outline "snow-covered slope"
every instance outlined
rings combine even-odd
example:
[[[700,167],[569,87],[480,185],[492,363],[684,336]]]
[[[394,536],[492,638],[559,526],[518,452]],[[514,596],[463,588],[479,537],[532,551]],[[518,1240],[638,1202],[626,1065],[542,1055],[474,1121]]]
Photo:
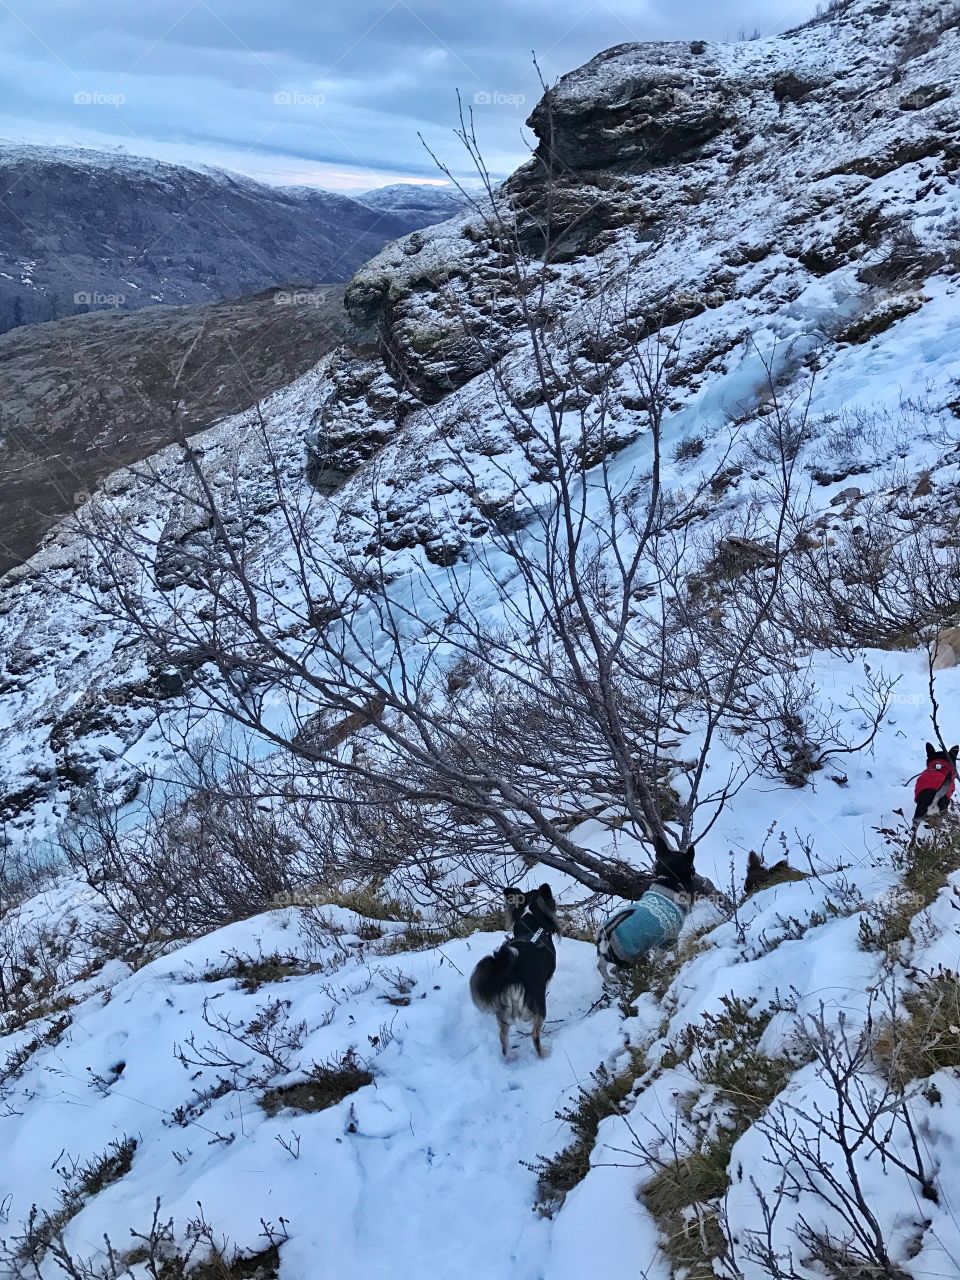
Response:
[[[959,1249],[950,1182],[957,1080],[951,1021],[896,1105],[886,1095],[891,1026],[904,1035],[902,994],[958,967],[956,834],[933,870],[905,850],[900,816],[931,728],[926,654],[904,642],[866,651],[810,655],[810,696],[828,704],[838,739],[855,738],[867,720],[851,689],[866,666],[898,684],[873,743],[797,787],[759,774],[744,785],[697,848],[698,868],[721,886],[742,887],[747,850],[781,848],[814,874],[738,903],[700,903],[674,957],[659,961],[621,1008],[603,1002],[589,943],[564,939],[551,998],[551,1059],[536,1063],[525,1042],[504,1065],[492,1029],[467,1005],[465,973],[493,939],[483,931],[388,954],[393,925],[329,912],[346,932],[323,942],[298,907],[268,913],[186,946],[152,939],[146,954],[103,963],[88,935],[103,906],[65,879],[16,917],[15,938],[49,929],[64,942],[53,988],[69,1009],[29,1006],[35,1019],[5,1038],[15,1067],[0,1128],[12,1145],[11,1235],[33,1202],[55,1205],[59,1153],[90,1160],[115,1139],[138,1137],[129,1170],[76,1208],[63,1237],[75,1257],[148,1226],[157,1194],[180,1242],[198,1199],[214,1232],[253,1254],[286,1218],[278,1274],[291,1279],[419,1274],[540,1277],[710,1275],[850,1275],[849,1258],[815,1257],[816,1233],[874,1232],[889,1250],[888,1277],[954,1273]],[[541,305],[573,350],[612,364],[613,472],[625,488],[649,466],[649,423],[629,369],[615,362],[627,328],[639,326],[679,353],[665,429],[664,487],[676,495],[723,466],[727,478],[695,512],[706,540],[768,501],[767,475],[741,444],[761,433],[772,393],[807,407],[813,428],[798,458],[823,544],[838,544],[875,514],[930,530],[946,556],[957,546],[960,355],[952,338],[960,298],[958,16],[947,4],[858,0],[795,34],[733,46],[620,46],[567,77],[533,115],[541,154],[506,184],[528,253],[546,257]],[[441,227],[407,236],[359,271],[346,298],[362,337],[251,414],[223,422],[194,442],[282,610],[296,614],[287,512],[311,496],[320,539],[357,559],[383,554],[393,581],[413,583],[436,608],[451,577],[491,556],[493,522],[518,481],[530,507],[545,498],[535,461],[504,433],[498,385],[535,408],[538,389],[508,265],[483,210],[469,210]],[[190,669],[170,670],[117,612],[76,528],[63,524],[36,558],[0,583],[5,832],[16,842],[55,841],[93,780],[120,802],[151,772],[170,774],[191,704]],[[117,473],[97,504],[164,564],[206,531],[190,501],[170,501],[190,477],[176,447],[139,472]],[[831,1112],[829,1067],[859,1054],[855,1081],[886,1107],[850,1159],[861,1199],[830,1204],[808,1184],[798,1139]],[[569,1144],[571,1127],[555,1117],[600,1065],[629,1079],[618,1101],[603,1108],[589,1172],[538,1216],[535,1163]],[[255,1099],[353,1047],[374,1078],[327,1111],[267,1116]],[[263,1022],[257,1008],[276,998],[307,1028],[289,1062],[260,1062],[223,1029]],[[645,853],[621,821],[601,818],[576,833],[595,852],[641,863]],[[937,675],[943,732],[956,741],[960,667]],[[190,1137],[169,1121],[220,1074],[246,1079],[186,1118]],[[259,952],[287,956],[285,981],[269,965],[255,994],[235,986]],[[579,934],[591,909],[580,886],[551,877]],[[710,762],[722,778],[738,755],[731,738]],[[228,972],[201,984],[184,978],[222,961]],[[824,1139],[828,1168],[844,1168],[843,1148]],[[222,1049],[243,1065],[196,1066]],[[452,457],[478,482],[450,483]],[[779,1116],[796,1143],[786,1157]]]
[[[397,216],[336,193],[306,188],[272,188],[243,176],[207,167],[179,166],[121,152],[14,144],[0,140],[0,331],[92,310],[133,310],[154,305],[204,302],[250,293],[272,285],[344,281],[389,239],[447,216],[447,210],[407,209]]]
[[[362,193],[357,199],[367,207],[395,215],[421,219],[418,225],[441,221],[460,212],[465,204],[463,194],[451,186],[441,187],[432,184],[399,183],[391,184]]]
[[[766,392],[766,359],[788,385],[817,352],[812,411],[819,416],[857,409],[884,416],[914,396],[916,416],[942,412],[949,430],[956,364],[950,335],[960,249],[955,168],[960,116],[949,88],[958,56],[957,33],[944,6],[855,4],[842,17],[785,37],[730,46],[623,46],[562,81],[554,102],[554,145],[575,151],[575,137],[599,138],[592,168],[563,166],[547,200],[536,163],[516,175],[508,188],[529,215],[533,248],[548,222],[554,261],[546,276],[547,303],[569,327],[615,352],[620,340],[601,285],[628,288],[631,313],[671,334],[684,323],[668,433],[674,437],[717,433],[731,417],[746,421]],[[271,434],[296,479],[305,439],[313,470],[326,478],[351,477],[328,514],[346,545],[366,545],[372,523],[369,460],[376,456],[378,482],[391,490],[384,544],[401,556],[418,548],[441,564],[482,544],[490,520],[443,478],[451,436],[486,482],[484,510],[494,509],[515,475],[505,454],[490,461],[479,452],[469,424],[477,416],[497,435],[484,361],[501,352],[511,377],[537,395],[506,269],[490,243],[481,213],[472,212],[397,242],[359,272],[346,293],[351,316],[375,341],[347,348],[265,406]],[[124,765],[154,707],[137,637],[124,638],[86,604],[64,605],[81,592],[84,543],[65,525],[36,559],[6,579],[0,592],[7,668],[0,703],[8,744],[1,804],[5,821],[31,826],[38,811],[64,813],[75,756],[95,764],[105,748],[107,775]],[[895,455],[900,442],[876,438],[869,447],[853,433],[846,445],[825,439],[813,446],[809,466],[824,476],[867,469]],[[625,472],[643,458],[645,420],[628,379],[615,388],[618,431],[642,438],[617,456]],[[242,417],[217,428],[203,443],[212,466],[227,469],[250,447],[250,422]],[[111,486],[123,510],[167,523],[168,499],[150,497],[151,484],[121,472]],[[620,118],[631,109],[659,138],[654,155]],[[689,144],[689,112],[709,117],[708,140]],[[839,488],[822,485],[814,496],[827,509]],[[177,455],[168,451],[156,465],[179,476]],[[855,461],[825,457],[832,447],[857,452]],[[252,463],[242,472],[256,489],[265,487]],[[899,426],[918,443],[919,423]],[[520,458],[516,476],[530,475],[530,462]],[[668,163],[666,141],[680,150]],[[732,490],[743,501],[746,481]]]

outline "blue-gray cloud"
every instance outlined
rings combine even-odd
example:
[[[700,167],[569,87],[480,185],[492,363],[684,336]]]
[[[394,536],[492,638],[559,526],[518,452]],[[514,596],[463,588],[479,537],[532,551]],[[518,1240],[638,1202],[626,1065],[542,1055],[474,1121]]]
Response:
[[[458,90],[475,111],[487,160],[493,172],[507,172],[525,157],[523,122],[541,92],[530,54],[535,51],[546,80],[552,80],[610,45],[631,41],[690,38],[735,39],[755,33],[774,34],[811,16],[815,0],[733,0],[601,0],[393,0],[269,0],[37,0],[4,0],[0,5],[0,134],[53,143],[100,143],[172,159],[220,164],[275,181],[301,181],[358,189],[400,177],[431,178],[437,173],[417,138],[419,132],[457,172],[464,167],[452,136]]]

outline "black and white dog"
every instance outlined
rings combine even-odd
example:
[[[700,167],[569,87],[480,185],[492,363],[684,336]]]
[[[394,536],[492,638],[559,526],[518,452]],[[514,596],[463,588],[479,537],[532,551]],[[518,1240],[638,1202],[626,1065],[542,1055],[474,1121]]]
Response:
[[[532,1040],[538,1056],[545,1056],[541,1035],[546,1016],[546,990],[556,968],[555,936],[560,932],[553,895],[548,884],[542,884],[538,889],[527,892],[511,886],[504,890],[506,920],[511,936],[496,952],[480,960],[470,977],[470,990],[475,1005],[483,1011],[493,1013],[497,1019],[502,1053],[507,1055],[509,1030],[514,1021],[532,1022]]]
[[[653,839],[656,858],[652,877],[648,887],[639,900],[609,916],[597,932],[598,967],[605,983],[610,977],[610,964],[620,967],[629,967],[654,949],[667,947],[676,941],[685,918],[691,908],[698,879],[694,871],[695,848],[691,845],[684,853],[670,848],[661,836]]]

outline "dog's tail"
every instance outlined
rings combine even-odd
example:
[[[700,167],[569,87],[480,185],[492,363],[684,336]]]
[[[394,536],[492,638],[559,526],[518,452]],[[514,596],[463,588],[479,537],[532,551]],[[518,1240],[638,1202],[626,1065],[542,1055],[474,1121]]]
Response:
[[[470,992],[475,1005],[484,1012],[493,1008],[496,1000],[514,980],[518,957],[517,951],[505,942],[496,952],[481,959],[476,966],[470,978]]]

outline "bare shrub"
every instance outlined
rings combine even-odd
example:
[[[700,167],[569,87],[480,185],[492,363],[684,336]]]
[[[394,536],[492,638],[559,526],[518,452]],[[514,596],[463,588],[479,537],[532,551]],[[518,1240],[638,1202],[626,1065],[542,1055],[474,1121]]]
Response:
[[[870,1017],[859,1031],[851,1031],[843,1013],[831,1024],[822,1005],[818,1013],[801,1020],[798,1028],[802,1045],[811,1058],[819,1079],[827,1085],[829,1102],[824,1106],[784,1100],[773,1106],[756,1124],[769,1146],[768,1162],[777,1179],[773,1193],[754,1184],[764,1227],[740,1233],[739,1256],[774,1280],[800,1280],[791,1250],[778,1243],[778,1221],[787,1205],[795,1216],[789,1232],[804,1255],[818,1262],[829,1275],[838,1277],[859,1273],[904,1280],[907,1274],[892,1256],[892,1248],[866,1185],[863,1161],[873,1156],[889,1176],[900,1174],[923,1200],[940,1201],[910,1107],[911,1098],[893,1081],[880,1079],[871,1068],[880,1026]]]
[[[193,1031],[175,1050],[175,1055],[185,1068],[201,1067],[229,1073],[235,1087],[249,1089],[261,1087],[273,1076],[290,1072],[299,1065],[298,1056],[309,1031],[305,1020],[290,1021],[290,1000],[274,998],[259,1007],[255,1016],[248,1023],[238,1020],[225,1013],[220,1013],[209,998],[203,1002],[202,1020],[217,1037],[199,1044]],[[238,1046],[248,1056],[238,1057]]]
[[[106,1235],[99,1255],[84,1257],[73,1252],[64,1239],[63,1224],[45,1238],[35,1209],[19,1233],[9,1241],[0,1242],[0,1261],[6,1266],[10,1280],[37,1280],[48,1257],[68,1280],[136,1280],[144,1274],[152,1280],[277,1280],[280,1262],[279,1248],[288,1237],[286,1220],[282,1216],[276,1226],[261,1218],[261,1236],[267,1244],[256,1252],[244,1252],[216,1234],[198,1205],[198,1212],[178,1234],[172,1218],[163,1220],[160,1213],[161,1200],[157,1198],[151,1223],[145,1231],[130,1230],[131,1247],[120,1251]]]
[[[859,932],[860,945],[865,949],[882,952],[893,958],[899,955],[902,943],[909,937],[917,915],[933,902],[947,883],[949,875],[960,867],[960,822],[948,819],[936,832],[925,838],[915,840],[905,832],[882,831],[892,865],[901,875],[901,884],[870,905],[860,923]]]
[[[147,958],[170,940],[198,935],[295,900],[297,887],[315,878],[319,870],[304,854],[289,819],[279,816],[280,805],[261,795],[254,772],[237,765],[215,771],[209,751],[198,752],[172,787],[153,786],[140,804],[140,825],[120,820],[112,803],[99,793],[89,793],[65,835],[65,851],[70,866],[96,891],[120,936],[120,950],[130,958],[145,954]]]
[[[556,1113],[556,1118],[570,1127],[573,1135],[571,1142],[555,1155],[548,1157],[542,1156],[526,1166],[538,1175],[538,1208],[549,1217],[558,1209],[566,1196],[589,1172],[592,1153],[601,1121],[611,1116],[626,1114],[629,1109],[627,1101],[643,1068],[643,1053],[637,1049],[630,1049],[626,1065],[615,1072],[602,1063],[591,1073],[589,1083],[579,1086],[576,1099]]]
[[[61,1182],[58,1205],[50,1210],[42,1210],[33,1205],[20,1234],[0,1243],[0,1261],[6,1264],[13,1277],[41,1275],[40,1265],[49,1251],[56,1260],[63,1249],[63,1232],[68,1223],[82,1210],[86,1201],[129,1172],[138,1143],[136,1138],[126,1137],[114,1141],[102,1155],[87,1160],[69,1159],[57,1169]]]
[[[905,1088],[915,1081],[923,1081],[941,1071],[957,1072],[960,1066],[960,975],[950,969],[940,969],[935,972],[915,975],[909,989],[902,993],[903,1012],[895,1008],[878,1035],[874,1051],[877,1059],[899,1087]]]

